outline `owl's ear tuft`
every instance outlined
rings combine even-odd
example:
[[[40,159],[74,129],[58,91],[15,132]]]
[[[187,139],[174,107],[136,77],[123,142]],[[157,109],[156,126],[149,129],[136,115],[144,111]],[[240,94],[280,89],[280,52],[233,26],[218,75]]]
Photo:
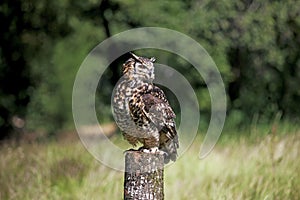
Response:
[[[152,63],[156,61],[155,57],[151,57],[150,60]]]
[[[131,52],[129,52],[133,57],[135,59],[139,61],[140,61],[140,57],[136,55]]]

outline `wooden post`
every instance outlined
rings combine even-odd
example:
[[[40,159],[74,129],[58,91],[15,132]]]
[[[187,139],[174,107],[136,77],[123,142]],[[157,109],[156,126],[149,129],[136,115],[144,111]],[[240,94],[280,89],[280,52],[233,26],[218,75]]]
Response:
[[[164,200],[164,186],[163,182],[164,164],[164,159],[163,155],[159,154],[155,154],[138,151],[127,151],[125,155],[125,166],[124,189],[124,200]]]

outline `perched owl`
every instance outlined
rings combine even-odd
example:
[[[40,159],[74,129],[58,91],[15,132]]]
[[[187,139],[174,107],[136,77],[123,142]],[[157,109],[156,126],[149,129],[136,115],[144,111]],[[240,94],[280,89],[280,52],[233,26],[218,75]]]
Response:
[[[177,148],[179,147],[176,126],[174,119],[176,116],[169,104],[163,91],[152,83],[154,79],[154,64],[155,58],[149,58],[140,57],[131,53],[132,57],[123,64],[123,74],[114,91],[113,106],[113,112],[117,124],[123,133],[124,138],[135,147],[139,142],[143,145],[139,150],[152,153],[164,153],[165,163],[168,163],[170,160],[175,161],[177,156]]]

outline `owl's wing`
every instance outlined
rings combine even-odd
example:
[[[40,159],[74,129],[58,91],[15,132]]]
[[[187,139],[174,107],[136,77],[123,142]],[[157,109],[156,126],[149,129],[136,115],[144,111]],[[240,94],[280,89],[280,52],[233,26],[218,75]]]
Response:
[[[165,95],[161,89],[155,86],[151,91],[141,96],[143,107],[142,111],[145,116],[158,128],[160,135],[160,149],[168,153],[168,156],[166,162],[170,159],[174,161],[176,160],[177,153],[177,149],[179,146],[178,142],[178,138],[176,130],[176,124],[174,120],[176,116],[168,102]]]

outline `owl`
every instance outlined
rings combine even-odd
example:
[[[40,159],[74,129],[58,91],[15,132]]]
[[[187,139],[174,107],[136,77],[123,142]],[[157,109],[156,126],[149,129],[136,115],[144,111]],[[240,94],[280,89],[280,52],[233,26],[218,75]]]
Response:
[[[113,93],[113,97],[112,104],[114,117],[117,124],[121,130],[125,139],[134,147],[140,143],[144,146],[138,149],[140,151],[154,153],[163,153],[165,163],[168,163],[170,160],[175,161],[177,157],[177,150],[179,147],[178,138],[176,128],[176,124],[174,120],[176,116],[171,107],[163,91],[152,83],[155,77],[154,70],[154,66],[155,58],[150,58],[140,57],[132,53],[131,56],[124,64],[122,69],[123,75],[117,84]]]

